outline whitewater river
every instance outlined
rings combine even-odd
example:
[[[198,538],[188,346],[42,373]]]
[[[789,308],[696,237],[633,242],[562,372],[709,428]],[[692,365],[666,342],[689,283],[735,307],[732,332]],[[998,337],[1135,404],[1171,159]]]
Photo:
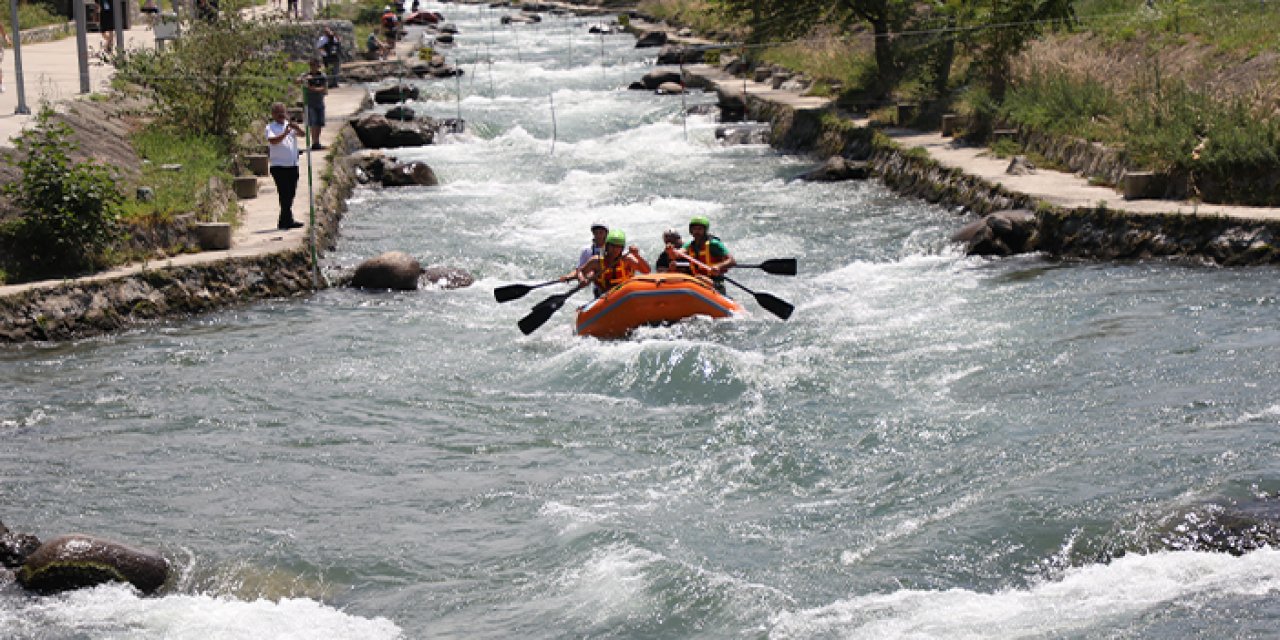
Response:
[[[620,89],[643,74],[655,50],[634,50],[630,36],[589,36],[587,20],[550,17],[541,25],[490,30],[494,12],[432,4],[460,25],[465,79],[427,84],[423,113],[467,118],[469,133],[396,155],[432,164],[441,187],[356,192],[327,268],[332,272],[389,249],[469,270],[478,280],[468,290],[377,293],[335,289],[73,343],[5,347],[0,358],[0,521],[46,539],[77,530],[159,550],[175,564],[175,582],[156,598],[116,585],[42,599],[0,587],[0,638],[647,638],[1268,637],[1280,630],[1280,553],[1165,552],[1158,540],[1190,510],[1280,491],[1280,337],[1276,328],[1280,275],[1275,269],[1221,269],[1170,263],[1061,263],[1034,256],[996,261],[963,257],[946,237],[965,220],[949,210],[893,195],[878,183],[808,184],[792,180],[814,163],[760,146],[721,147],[709,115],[681,119],[681,99]],[[626,231],[652,258],[664,227],[682,227],[702,213],[741,261],[797,256],[801,273],[793,278],[740,269],[738,281],[796,304],[794,318],[781,322],[741,293],[747,316],[644,330],[628,341],[604,342],[572,336],[572,304],[527,338],[515,323],[554,287],[501,306],[492,299],[496,285],[547,280],[568,270],[597,218]]]

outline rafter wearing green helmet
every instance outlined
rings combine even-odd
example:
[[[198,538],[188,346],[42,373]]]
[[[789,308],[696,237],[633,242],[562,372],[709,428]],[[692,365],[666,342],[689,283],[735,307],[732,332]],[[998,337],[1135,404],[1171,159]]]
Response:
[[[611,230],[606,237],[605,244],[608,245],[616,245],[622,247],[626,247],[626,236],[624,232],[620,230]]]

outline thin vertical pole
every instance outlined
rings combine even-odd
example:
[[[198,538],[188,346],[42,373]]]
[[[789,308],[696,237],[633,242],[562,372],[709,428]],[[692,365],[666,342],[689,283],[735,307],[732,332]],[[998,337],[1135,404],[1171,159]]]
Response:
[[[80,86],[80,93],[87,95],[90,91],[90,81],[88,61],[88,48],[86,36],[87,26],[85,0],[72,0],[74,19],[76,23],[76,38]]]
[[[18,4],[17,0],[11,0],[12,42],[14,53],[15,77],[18,103],[14,113],[20,115],[27,115],[31,112],[25,101],[25,90],[21,51],[21,34],[19,25]]]
[[[455,70],[456,100],[457,119],[460,124],[462,120],[461,107],[462,90],[461,85],[461,74],[462,72],[461,61]]]
[[[555,111],[553,93],[549,93],[549,101],[553,127],[551,148],[549,155],[554,155],[555,146],[558,133],[557,121]]]
[[[112,0],[113,4],[113,28],[115,32],[116,48],[116,52],[123,52],[124,48],[123,19],[124,8],[122,5],[123,0]]]
[[[320,275],[318,265],[315,200],[312,165],[312,149],[313,145],[309,112],[309,108],[304,104],[305,139],[307,166],[307,178],[309,206],[309,230],[313,283],[313,287],[320,288]]]

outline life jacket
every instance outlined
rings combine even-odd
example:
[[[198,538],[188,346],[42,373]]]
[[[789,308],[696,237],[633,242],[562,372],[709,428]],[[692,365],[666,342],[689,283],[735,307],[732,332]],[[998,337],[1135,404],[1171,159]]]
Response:
[[[706,265],[711,266],[716,262],[711,253],[711,244],[712,240],[720,240],[715,236],[708,236],[699,248],[695,246],[694,241],[690,241],[685,247],[684,250],[689,256]],[[688,265],[691,275],[709,275],[711,274],[691,263]]]
[[[635,273],[634,267],[622,255],[610,266],[605,256],[601,255],[593,259],[600,261],[600,267],[595,278],[595,285],[601,292],[606,291],[632,278]]]
[[[382,14],[381,21],[384,31],[390,32],[396,29],[397,16],[394,12],[389,11]]]

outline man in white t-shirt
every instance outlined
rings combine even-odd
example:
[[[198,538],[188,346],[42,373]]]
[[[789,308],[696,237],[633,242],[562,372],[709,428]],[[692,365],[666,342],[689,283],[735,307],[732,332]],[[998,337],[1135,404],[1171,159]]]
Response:
[[[280,210],[278,221],[278,230],[288,230],[303,227],[303,223],[293,220],[292,207],[299,179],[298,156],[298,137],[305,137],[305,131],[298,123],[289,121],[287,109],[283,103],[277,102],[271,105],[271,121],[266,125],[265,132],[268,144],[269,170],[278,191]]]
[[[590,228],[592,233],[593,239],[592,243],[582,250],[580,253],[577,265],[571,272],[560,278],[560,280],[566,282],[576,279],[579,272],[593,257],[603,254],[605,240],[609,231],[608,227],[602,222],[593,222]]]

